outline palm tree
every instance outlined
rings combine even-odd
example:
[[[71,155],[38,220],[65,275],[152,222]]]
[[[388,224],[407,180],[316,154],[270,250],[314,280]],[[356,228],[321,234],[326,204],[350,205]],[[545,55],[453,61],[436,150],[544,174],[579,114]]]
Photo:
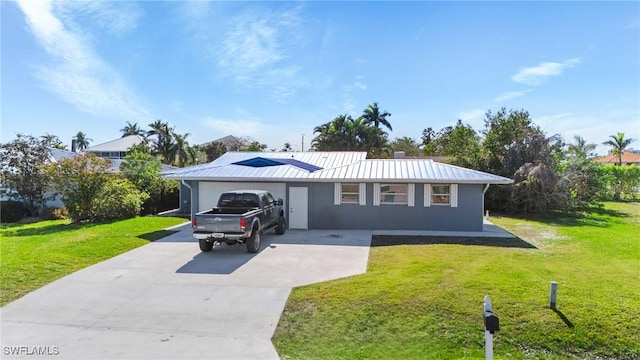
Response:
[[[48,147],[57,149],[62,150],[67,150],[67,146],[63,144],[63,143],[58,136],[47,133],[45,135],[41,137],[45,143]]]
[[[622,155],[624,151],[631,143],[636,140],[631,138],[624,139],[625,134],[621,132],[618,132],[617,135],[610,135],[609,138],[611,139],[603,143],[603,145],[607,145],[612,147],[612,154],[616,155],[618,159],[618,166],[622,165]]]
[[[149,125],[150,130],[146,133],[147,137],[155,137],[155,139],[151,141],[152,145],[152,153],[155,155],[160,155],[162,158],[164,163],[167,164],[171,163],[170,158],[169,160],[171,148],[174,144],[174,128],[169,127],[168,123],[157,120]]]
[[[585,139],[577,135],[574,137],[575,143],[569,144],[567,150],[569,154],[579,159],[586,159],[590,157],[594,156],[593,152],[596,148],[597,144],[587,144]]]
[[[385,127],[392,131],[392,126],[386,118],[392,115],[386,111],[381,113],[377,102],[372,103],[374,104],[369,104],[367,108],[363,112],[362,118],[365,125],[373,124],[377,128],[379,128],[381,124]]]
[[[182,134],[172,133],[174,141],[171,145],[169,150],[168,157],[169,163],[177,163],[178,167],[183,167],[189,163],[193,163],[196,161],[197,153],[196,149],[190,146],[186,139],[191,134],[189,133]]]
[[[73,138],[76,142],[76,149],[79,151],[83,150],[89,147],[90,143],[91,141],[92,143],[93,139],[87,137],[87,135],[81,131],[79,131]]]
[[[128,121],[127,121],[125,126],[121,129],[120,130],[123,134],[122,133],[122,137],[133,135],[145,136],[146,132],[139,127],[137,123],[132,124]]]

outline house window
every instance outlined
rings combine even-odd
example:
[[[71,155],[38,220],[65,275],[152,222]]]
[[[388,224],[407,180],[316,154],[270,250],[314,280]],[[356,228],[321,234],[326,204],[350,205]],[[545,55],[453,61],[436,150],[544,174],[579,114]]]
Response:
[[[399,204],[408,205],[408,184],[380,184],[380,204]]]
[[[436,205],[449,205],[450,203],[451,192],[450,185],[431,185],[431,204]]]
[[[360,200],[360,196],[359,191],[360,185],[356,183],[341,183],[341,204],[359,204]]]
[[[349,204],[358,204],[363,206],[366,205],[366,183],[334,183],[334,205]]]

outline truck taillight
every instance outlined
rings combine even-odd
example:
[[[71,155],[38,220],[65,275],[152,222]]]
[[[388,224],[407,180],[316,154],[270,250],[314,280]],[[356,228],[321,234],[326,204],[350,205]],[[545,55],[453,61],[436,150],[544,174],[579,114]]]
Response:
[[[197,220],[195,216],[192,220],[192,226],[193,228],[197,227]]]
[[[242,218],[241,220],[240,218],[240,227],[243,231],[246,227],[246,219]]]

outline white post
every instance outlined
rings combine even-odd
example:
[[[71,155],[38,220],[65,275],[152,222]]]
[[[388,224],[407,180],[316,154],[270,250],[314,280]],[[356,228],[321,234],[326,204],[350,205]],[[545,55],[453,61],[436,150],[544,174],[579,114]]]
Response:
[[[493,334],[485,328],[485,360],[493,360]],[[483,311],[484,311],[483,315],[487,312],[492,312],[491,302],[490,298],[487,294],[484,298],[484,307]]]
[[[557,301],[556,303],[557,291],[557,287],[558,283],[555,281],[551,281],[550,285],[550,289],[549,306],[552,309],[556,309]]]

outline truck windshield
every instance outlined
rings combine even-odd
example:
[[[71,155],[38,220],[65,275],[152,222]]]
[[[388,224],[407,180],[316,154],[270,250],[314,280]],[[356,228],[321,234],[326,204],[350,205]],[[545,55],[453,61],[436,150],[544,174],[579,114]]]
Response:
[[[258,207],[258,198],[256,194],[245,194],[229,193],[225,193],[220,196],[218,207],[240,207],[244,208],[251,207]]]

